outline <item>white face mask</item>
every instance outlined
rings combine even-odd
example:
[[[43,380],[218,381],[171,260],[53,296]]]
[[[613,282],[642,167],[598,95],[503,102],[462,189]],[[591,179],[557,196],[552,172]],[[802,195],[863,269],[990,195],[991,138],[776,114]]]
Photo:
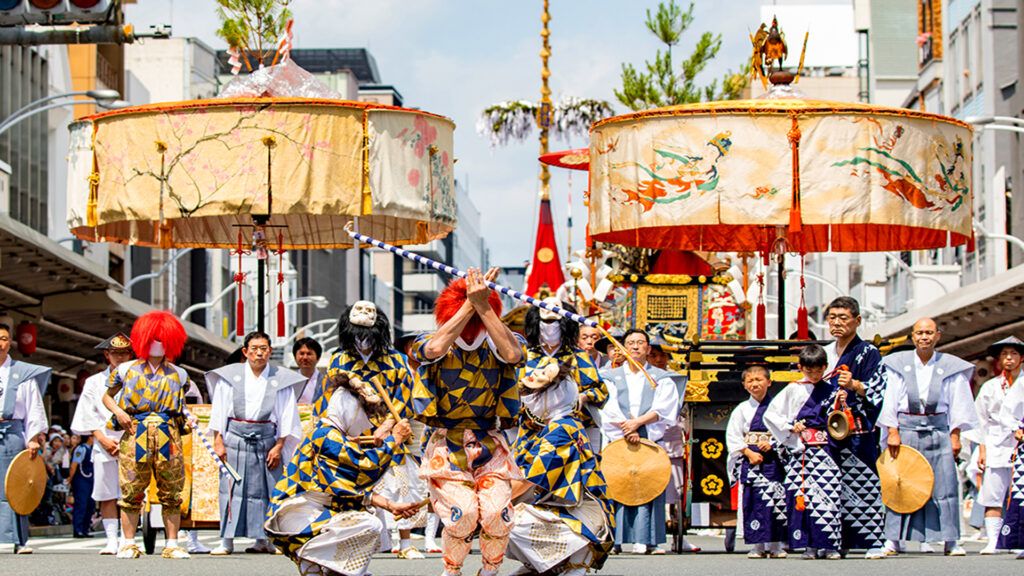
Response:
[[[149,349],[149,357],[156,357],[161,358],[165,356],[165,349],[160,341],[153,341]]]
[[[560,314],[544,308],[540,308],[540,318],[543,320],[555,320],[561,318]],[[543,300],[544,303],[555,306],[561,307],[562,303],[560,299],[556,297],[548,297]]]
[[[557,321],[551,322],[542,322],[540,324],[540,339],[543,344],[550,346],[555,346],[561,344],[561,323]]]
[[[460,335],[455,342],[457,346],[466,351],[473,351],[479,348],[487,338],[487,331],[481,331],[472,343],[467,343]]]
[[[373,302],[361,300],[354,303],[349,315],[349,320],[351,324],[366,327],[371,327],[375,324],[377,316],[377,308]]]

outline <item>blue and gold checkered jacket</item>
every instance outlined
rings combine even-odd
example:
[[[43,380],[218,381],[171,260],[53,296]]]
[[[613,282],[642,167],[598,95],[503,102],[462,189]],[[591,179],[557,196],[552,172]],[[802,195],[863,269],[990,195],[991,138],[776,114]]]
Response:
[[[456,346],[438,360],[428,360],[422,351],[432,335],[422,335],[412,345],[410,353],[420,363],[419,378],[415,383],[412,398],[413,416],[431,428],[445,429],[451,464],[466,471],[467,465],[462,439],[464,430],[472,430],[484,448],[484,454],[474,462],[474,468],[485,465],[495,447],[487,432],[499,428],[499,418],[506,427],[513,426],[521,408],[517,385],[518,370],[523,363],[509,364],[502,361],[486,341],[476,350],[466,351]],[[525,341],[516,335],[526,358]]]
[[[587,353],[573,347],[563,346],[552,356],[560,365],[569,365],[573,366],[572,378],[577,383],[580,396],[587,396],[587,407],[596,410],[603,407],[608,397],[608,390],[605,382],[600,378],[597,368]],[[521,369],[517,380],[522,380],[525,376],[527,371],[536,367],[541,361],[549,356],[539,346],[528,349],[526,359],[526,365]],[[585,429],[597,426],[591,414],[589,409],[575,411],[575,415]]]
[[[570,415],[548,422],[544,428],[538,431],[521,431],[514,447],[516,462],[528,482],[536,486],[536,505],[559,515],[573,531],[585,537],[597,547],[603,548],[605,544],[598,535],[591,532],[580,520],[573,516],[573,509],[583,501],[585,491],[600,503],[610,526],[614,526],[614,516],[612,506],[605,496],[606,485],[597,456],[593,452],[588,438],[579,420]]]

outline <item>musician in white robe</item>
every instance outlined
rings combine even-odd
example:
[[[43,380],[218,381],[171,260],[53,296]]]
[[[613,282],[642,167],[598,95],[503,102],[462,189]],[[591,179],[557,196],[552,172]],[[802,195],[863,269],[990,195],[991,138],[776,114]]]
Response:
[[[119,549],[117,500],[121,495],[118,474],[119,467],[117,455],[123,430],[115,430],[109,425],[113,414],[102,402],[111,370],[116,370],[119,364],[131,360],[133,356],[131,342],[128,336],[120,332],[96,345],[96,350],[101,350],[108,365],[107,369],[86,379],[76,407],[71,425],[72,433],[80,435],[93,435],[94,441],[91,458],[94,472],[94,483],[92,497],[98,506],[106,539],[106,545],[100,550],[99,555],[116,555]]]
[[[45,443],[44,437],[48,424],[42,398],[50,377],[52,369],[12,359],[9,354],[13,333],[10,326],[0,323],[0,543],[13,544],[15,553],[22,554],[32,554],[32,549],[26,545],[29,535],[27,518],[15,513],[7,502],[3,480],[14,457],[23,450],[29,450],[36,458],[41,457],[40,450]]]
[[[983,384],[975,400],[980,425],[971,434],[973,440],[979,443],[978,467],[983,471],[982,484],[975,504],[985,507],[985,528],[988,539],[987,545],[979,553],[985,555],[997,553],[997,543],[1003,524],[1003,509],[1011,479],[1011,460],[1015,444],[1012,438],[1005,435],[1000,425],[1000,411],[1011,389],[1021,385],[1022,357],[1024,353],[1024,343],[1013,335],[991,345],[988,349],[988,355],[994,359],[996,376]]]
[[[211,555],[227,555],[233,553],[233,538],[248,537],[256,540],[255,545],[246,549],[246,553],[275,553],[274,549],[266,537],[263,526],[267,511],[267,505],[275,485],[283,474],[283,464],[287,463],[302,437],[301,428],[294,389],[308,380],[301,374],[269,364],[271,349],[269,336],[261,332],[253,332],[246,336],[243,352],[248,361],[229,365],[207,373],[207,387],[213,391],[209,428],[214,434],[214,451],[242,475],[242,482],[235,483],[228,475],[222,475],[220,485],[221,544],[212,551]]]
[[[601,411],[601,426],[605,444],[625,438],[628,443],[639,443],[642,437],[660,444],[667,428],[675,422],[678,412],[679,400],[676,385],[669,373],[651,366],[647,361],[650,348],[649,336],[643,330],[633,329],[626,332],[623,343],[631,357],[646,370],[657,385],[653,389],[644,371],[636,370],[629,361],[614,370],[602,371],[601,378],[612,384],[608,386],[609,397]],[[615,550],[620,551],[623,544],[634,543],[634,553],[664,554],[658,546],[666,542],[665,525],[665,493],[642,506],[627,506],[616,503]]]
[[[942,335],[933,319],[923,318],[913,325],[911,337],[916,350],[896,352],[883,359],[886,370],[886,392],[878,422],[889,450],[897,455],[902,444],[920,451],[930,463],[935,479],[931,497],[922,508],[910,514],[899,514],[888,508],[885,528],[887,541],[885,549],[888,556],[899,552],[899,541],[944,542],[946,556],[965,556],[966,552],[958,543],[960,536],[960,516],[959,483],[955,460],[961,449],[960,434],[978,426],[978,419],[970,384],[974,366],[960,358],[934,350]]]

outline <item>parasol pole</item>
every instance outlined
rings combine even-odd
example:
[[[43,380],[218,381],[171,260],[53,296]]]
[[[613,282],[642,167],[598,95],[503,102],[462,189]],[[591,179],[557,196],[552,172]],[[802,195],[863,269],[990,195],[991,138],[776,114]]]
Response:
[[[581,324],[598,329],[615,347],[624,353],[628,362],[636,369],[645,375],[652,388],[656,388],[657,383],[643,367],[627,353],[626,349],[606,330],[596,321],[554,305],[485,279],[484,283],[491,289],[536,307],[550,311]],[[466,272],[426,257],[386,243],[354,231],[351,220],[344,228],[347,234],[356,241],[356,245],[363,243],[385,250],[402,257],[462,279],[466,276]]]
[[[785,256],[785,252],[781,252],[778,256],[778,305],[777,310],[778,332],[777,339],[782,340],[787,339],[786,329],[785,292],[785,265],[784,260]]]

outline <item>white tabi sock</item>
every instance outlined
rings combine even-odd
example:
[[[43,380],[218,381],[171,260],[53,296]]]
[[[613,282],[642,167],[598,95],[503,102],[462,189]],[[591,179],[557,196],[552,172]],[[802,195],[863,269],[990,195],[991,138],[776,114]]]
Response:
[[[400,546],[401,550],[405,550],[411,548],[412,546],[412,542],[410,538],[402,538],[400,541]]]
[[[178,540],[176,539],[168,539],[165,544],[165,548],[177,548],[178,546]]]
[[[233,538],[222,538],[221,546],[225,549],[233,552]]]
[[[496,576],[499,570],[495,569],[490,569],[482,568],[479,572],[479,576]]]
[[[439,517],[433,513],[428,513],[425,531],[424,545],[425,549],[437,548],[435,538],[439,521]]]
[[[995,550],[997,547],[997,542],[1003,523],[1003,519],[1000,517],[985,517],[985,527],[988,540],[986,547],[986,549]]]
[[[753,550],[758,553],[764,553],[765,549],[765,547],[764,543],[756,543],[754,546]]]
[[[118,543],[118,519],[111,519],[105,518],[101,521],[108,544],[108,545],[112,544],[116,546]]]
[[[199,545],[198,532],[196,529],[187,531],[188,539],[189,543],[193,545]]]

